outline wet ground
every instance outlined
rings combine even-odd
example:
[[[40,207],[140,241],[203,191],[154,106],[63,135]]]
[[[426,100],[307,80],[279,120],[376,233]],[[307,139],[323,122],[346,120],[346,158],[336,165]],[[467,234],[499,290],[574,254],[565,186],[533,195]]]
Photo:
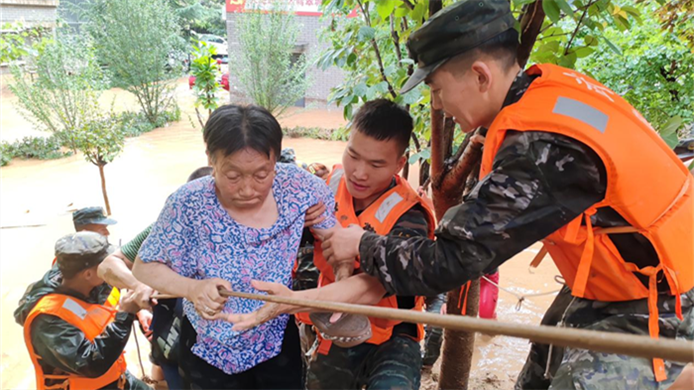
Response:
[[[26,287],[41,277],[51,265],[55,240],[73,230],[70,211],[76,208],[103,204],[98,169],[78,155],[56,160],[15,160],[0,170],[0,290],[2,296],[1,342],[2,356],[0,364],[1,389],[26,389],[34,387],[33,370],[23,341],[22,328],[15,323],[12,314]],[[185,181],[191,171],[207,164],[200,129],[192,128],[188,115],[192,116],[192,101],[184,79],[177,86],[177,94],[183,114],[181,121],[128,140],[122,154],[105,168],[107,186],[114,218],[120,222],[111,228],[111,243],[126,242],[155,220],[167,196]],[[510,389],[528,351],[528,341],[503,337],[478,336],[473,365],[472,389]],[[527,266],[539,248],[536,244],[501,267],[501,285],[517,294],[525,294],[557,290],[559,285],[552,279],[558,272],[550,261],[544,261],[534,275],[529,273]],[[527,299],[519,310],[515,310],[517,300],[512,294],[501,291],[497,317],[502,321],[537,324],[553,297],[544,296]],[[345,143],[304,139],[285,139],[284,147],[294,147],[298,159],[307,162],[320,162],[329,166],[340,161]],[[13,96],[3,87],[0,106],[1,122],[0,140],[13,140],[26,135],[42,135],[17,113]],[[296,126],[334,128],[344,125],[340,109],[293,110],[280,120],[286,128]],[[126,91],[112,90],[103,95],[102,103],[109,105],[114,97],[116,109],[136,110],[135,100]],[[131,339],[126,354],[131,372],[140,376],[135,342]],[[432,374],[423,379],[423,388],[434,388],[438,373],[438,363]],[[140,334],[143,362],[148,370],[147,348]],[[417,177],[415,170],[410,177]]]

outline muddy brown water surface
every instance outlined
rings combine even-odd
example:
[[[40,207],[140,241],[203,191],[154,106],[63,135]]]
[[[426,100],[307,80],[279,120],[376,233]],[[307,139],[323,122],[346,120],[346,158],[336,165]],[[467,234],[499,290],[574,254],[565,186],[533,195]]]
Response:
[[[23,339],[22,328],[14,322],[13,311],[28,285],[37,280],[47,271],[53,258],[53,245],[58,238],[73,231],[71,212],[75,208],[103,204],[98,169],[84,160],[80,154],[57,160],[13,160],[10,165],[0,169],[0,288],[2,294],[1,345],[0,375],[2,379],[2,389],[27,389],[35,387],[33,370]],[[123,153],[104,169],[113,216],[119,222],[110,228],[110,241],[117,244],[126,242],[155,220],[167,196],[183,184],[190,172],[207,163],[200,129],[192,127],[188,116],[194,118],[191,96],[184,79],[178,81],[176,92],[183,113],[180,121],[128,140]],[[477,335],[470,389],[510,389],[525,359],[529,346],[527,340]],[[521,253],[501,267],[501,285],[517,294],[527,294],[556,290],[559,286],[552,278],[559,273],[548,258],[532,275],[527,267],[540,246],[536,245]],[[554,296],[533,297],[525,300],[520,310],[516,310],[517,298],[501,290],[499,297],[498,321],[537,324]],[[320,162],[328,166],[340,162],[345,143],[305,139],[285,139],[283,146],[294,148],[298,159],[305,162]],[[27,135],[46,135],[31,128],[31,124],[19,115],[14,105],[15,97],[3,86],[0,104],[0,139],[11,141]],[[295,126],[336,128],[344,125],[340,109],[293,109],[279,120],[286,128]],[[106,91],[101,101],[105,108],[113,101],[117,109],[137,110],[135,99],[123,90]],[[132,337],[125,351],[129,369],[135,375],[140,375],[136,346]],[[430,371],[425,372],[422,381],[422,389],[435,389],[440,362]],[[143,336],[138,333],[145,371],[149,371],[148,347]],[[417,178],[417,169],[412,169],[410,178]]]

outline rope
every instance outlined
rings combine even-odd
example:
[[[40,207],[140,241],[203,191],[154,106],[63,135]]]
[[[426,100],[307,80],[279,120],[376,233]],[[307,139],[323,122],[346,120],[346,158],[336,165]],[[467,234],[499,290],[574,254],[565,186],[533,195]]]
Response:
[[[356,314],[402,322],[425,324],[449,329],[480,333],[492,336],[501,335],[525,339],[542,344],[553,344],[557,346],[585,349],[607,353],[620,354],[651,359],[656,358],[680,362],[694,362],[694,342],[664,338],[654,339],[648,336],[628,334],[619,334],[601,331],[573,328],[560,328],[552,326],[533,325],[510,323],[464,316],[435,314],[405,309],[399,309],[323,301],[318,301],[278,296],[247,293],[220,289],[220,296],[250,299],[282,304],[303,308],[317,309],[315,311]],[[157,295],[153,298],[163,299],[175,297],[167,295]]]
[[[533,297],[552,295],[556,294],[562,290],[560,289],[541,293],[537,293],[521,295],[507,289],[494,282],[488,278],[484,274],[481,278],[485,280],[489,283],[501,290],[516,297],[518,301],[515,308],[517,312],[521,309],[522,305],[526,298]],[[563,282],[559,282],[555,275],[555,281],[563,285]]]
[[[141,380],[147,384],[156,385],[159,381],[153,379],[146,375],[144,367],[141,356],[139,341],[135,324],[134,321],[132,325],[133,327],[133,335],[135,340],[138,358],[139,364],[141,371]]]

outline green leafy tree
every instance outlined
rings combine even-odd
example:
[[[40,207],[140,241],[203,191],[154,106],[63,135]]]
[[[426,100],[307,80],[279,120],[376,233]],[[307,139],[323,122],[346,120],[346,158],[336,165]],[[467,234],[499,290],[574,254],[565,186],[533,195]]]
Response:
[[[672,31],[660,29],[660,21],[652,17],[640,18],[628,28],[619,24],[607,29],[603,33],[620,49],[621,55],[611,50],[598,52],[578,62],[577,68],[599,80],[629,101],[661,134],[672,148],[677,144],[677,130],[684,132],[687,125],[694,122],[694,54],[688,41],[682,39],[677,31],[681,26]],[[657,3],[638,7],[641,15],[654,15],[658,9]],[[694,19],[691,19],[689,28],[694,28]],[[618,12],[625,12],[623,8]]]
[[[202,116],[199,110],[200,106],[207,111],[207,119],[213,111],[219,106],[219,98],[217,94],[222,89],[217,79],[221,73],[220,68],[213,56],[217,54],[214,46],[209,46],[204,42],[198,42],[194,49],[193,59],[191,62],[191,75],[195,77],[195,82],[193,90],[196,97],[195,106],[197,117],[201,127],[204,127],[206,120]]]
[[[94,0],[86,4],[84,12],[88,21],[85,25],[85,29],[93,38],[101,60],[108,68],[114,86],[121,87],[135,95],[144,114],[151,123],[156,123],[164,112],[175,107],[172,79],[182,74],[182,63],[179,55],[181,48],[180,27],[175,12],[166,0]]]
[[[256,104],[266,108],[276,116],[282,113],[296,101],[304,96],[309,84],[306,73],[309,63],[303,54],[297,59],[293,59],[293,52],[296,45],[300,27],[290,9],[274,2],[269,12],[247,12],[239,15],[237,33],[240,47],[236,62],[232,66],[245,94]]]
[[[167,0],[176,14],[179,18],[183,33],[183,38],[187,41],[197,33],[208,33],[222,36],[226,36],[226,24],[222,18],[222,14],[225,4],[224,0]]]
[[[18,111],[38,129],[52,133],[60,139],[63,144],[75,150],[73,135],[75,131],[91,120],[99,109],[98,101],[106,82],[104,75],[96,60],[95,53],[89,40],[72,36],[65,36],[55,40],[41,40],[33,46],[30,62],[36,67],[30,70],[26,67],[15,66],[11,68],[13,79],[9,84],[10,90],[16,95]]]
[[[20,60],[29,54],[29,47],[33,41],[41,39],[46,33],[48,28],[37,26],[26,26],[20,21],[18,22],[2,24],[2,33],[0,33],[0,64],[4,66],[12,65],[13,62]]]
[[[96,118],[86,123],[75,132],[75,144],[86,160],[98,167],[101,180],[101,187],[107,214],[111,216],[111,209],[106,187],[106,183],[104,169],[106,165],[114,160],[120,153],[123,149],[124,145],[125,135],[122,130],[122,127],[118,120],[118,116],[112,112],[100,115]]]

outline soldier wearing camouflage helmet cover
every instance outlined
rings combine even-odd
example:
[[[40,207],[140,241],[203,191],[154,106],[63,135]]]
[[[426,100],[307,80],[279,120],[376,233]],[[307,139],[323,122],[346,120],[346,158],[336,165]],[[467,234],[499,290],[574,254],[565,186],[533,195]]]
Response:
[[[135,378],[127,371],[123,353],[131,331],[134,315],[140,308],[130,296],[124,295],[119,304],[119,291],[104,283],[97,273],[97,267],[112,250],[105,237],[93,232],[78,232],[61,238],[55,245],[57,264],[46,274],[42,280],[31,285],[21,300],[19,308],[15,312],[15,319],[24,329],[25,341],[35,369],[38,389],[62,388],[67,389],[149,389],[147,385]]]
[[[436,240],[382,236],[354,227],[338,231],[324,242],[323,249],[333,266],[359,258],[362,271],[373,276],[388,293],[429,295],[452,289],[489,271],[537,241],[542,239],[568,284],[542,323],[660,337],[694,339],[694,261],[694,185],[690,173],[638,112],[614,92],[585,75],[553,65],[536,65],[524,71],[515,60],[519,36],[513,28],[515,22],[506,0],[462,1],[443,9],[410,36],[407,47],[418,68],[402,89],[405,93],[424,81],[430,87],[432,105],[454,119],[466,133],[478,127],[487,128],[479,183],[461,204],[448,210],[437,229]],[[666,388],[682,370],[682,364],[574,349],[554,350],[547,366],[547,346],[534,344],[516,388],[587,389]]]

